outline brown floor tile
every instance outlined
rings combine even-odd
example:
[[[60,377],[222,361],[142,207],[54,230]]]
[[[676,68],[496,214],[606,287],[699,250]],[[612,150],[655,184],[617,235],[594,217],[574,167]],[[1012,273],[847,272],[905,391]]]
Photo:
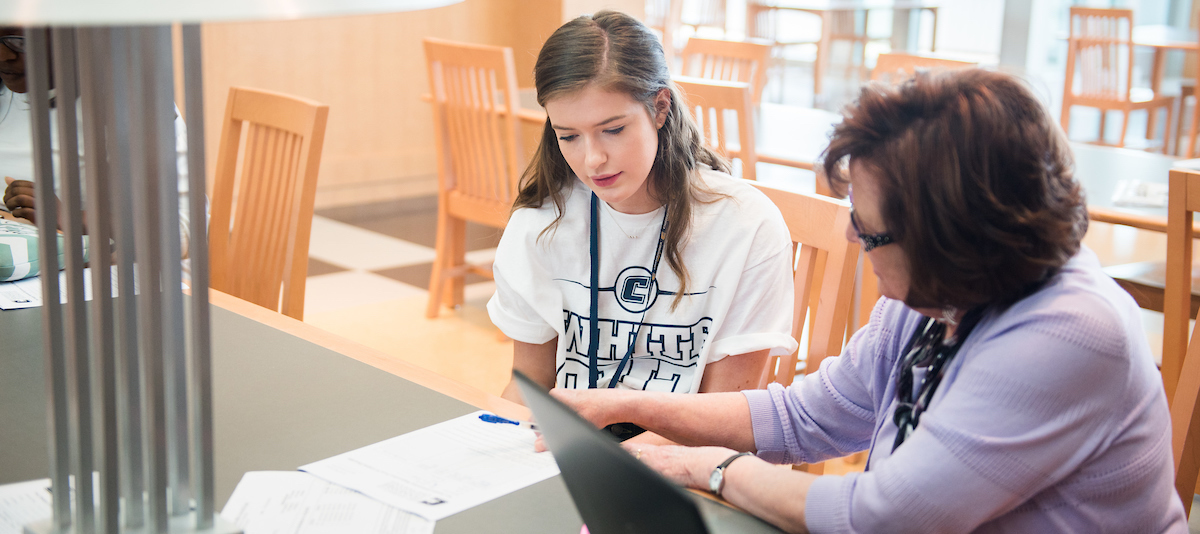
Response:
[[[393,237],[429,247],[434,247],[436,243],[437,213],[437,196],[418,197],[352,206],[318,210],[315,214],[341,222]],[[467,224],[467,250],[472,251],[497,247],[502,230],[472,223]]]
[[[310,257],[308,261],[307,276],[314,276],[334,273],[339,272],[347,271],[348,269],[327,263]]]
[[[373,272],[374,273],[407,284],[428,290],[432,267],[432,263],[421,264],[387,269]],[[469,273],[466,278],[466,284],[470,284],[489,281],[487,278]]]

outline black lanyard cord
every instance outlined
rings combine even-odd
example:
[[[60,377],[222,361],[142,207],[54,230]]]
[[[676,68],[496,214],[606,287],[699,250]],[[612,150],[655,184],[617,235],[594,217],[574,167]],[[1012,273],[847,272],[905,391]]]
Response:
[[[593,191],[591,197],[590,220],[590,331],[588,355],[589,359],[589,389],[597,388],[598,372],[597,354],[599,339],[598,316],[598,270],[599,266],[598,221],[599,214],[598,205],[598,198]]]
[[[588,354],[589,362],[589,388],[597,388],[599,371],[598,360],[599,328],[598,324],[599,258],[599,213],[598,198],[593,191],[591,196],[590,251],[591,264],[590,283],[590,329]],[[651,272],[649,290],[652,292],[657,291],[657,273],[665,243],[665,239],[669,224],[667,220],[667,210],[665,207]],[[625,354],[611,378],[607,387],[614,388],[631,357],[649,306],[642,313],[642,314],[630,340]]]

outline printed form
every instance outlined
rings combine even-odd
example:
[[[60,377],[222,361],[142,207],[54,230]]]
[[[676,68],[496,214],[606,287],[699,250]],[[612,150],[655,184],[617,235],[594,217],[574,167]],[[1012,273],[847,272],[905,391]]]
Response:
[[[260,471],[245,473],[223,510],[221,516],[243,530],[245,534],[337,534],[349,532],[368,534],[433,534],[434,522],[387,505],[358,493],[327,482],[310,474],[297,471]]]
[[[52,509],[49,479],[36,480],[5,485],[0,486],[0,534],[21,534],[25,525],[52,517]]]
[[[0,309],[7,310],[39,307],[43,304],[42,291],[42,283],[40,275],[16,281],[0,283]],[[90,301],[92,297],[92,281],[89,267],[83,270],[85,301]],[[60,298],[62,303],[67,303],[67,289],[65,272],[59,271],[59,282]],[[112,291],[114,296],[118,296],[118,279],[116,266],[111,266]],[[137,278],[135,273],[135,283]]]
[[[534,453],[535,432],[507,424],[494,424],[481,421],[478,416],[489,412],[479,411],[301,467],[305,471],[328,481],[362,493],[390,505],[435,521],[557,475],[559,471],[551,453]]]

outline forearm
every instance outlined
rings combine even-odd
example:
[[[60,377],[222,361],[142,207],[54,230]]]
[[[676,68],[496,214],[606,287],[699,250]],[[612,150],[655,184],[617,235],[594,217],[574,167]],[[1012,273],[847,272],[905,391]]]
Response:
[[[788,532],[806,533],[805,514],[805,504],[809,488],[817,477],[812,474],[794,470],[787,466],[777,466],[755,458],[744,458],[733,462],[725,471],[725,484],[721,496],[731,503],[760,518]],[[716,465],[707,466],[707,472],[701,470],[698,474],[706,477]]]
[[[714,445],[731,448],[740,451],[755,451],[755,445],[748,404],[742,393],[728,392],[707,394],[687,395],[667,393],[642,393],[622,396],[614,407],[614,413],[624,422],[632,422],[671,441],[686,445]]]
[[[807,492],[817,476],[793,470],[788,466],[773,465],[755,457],[735,458],[724,470],[724,482],[721,489],[721,497],[748,512],[788,532],[807,533],[805,511]],[[672,446],[660,447],[631,445],[627,441],[624,447],[656,471],[679,484],[698,490],[710,491],[710,478],[716,467],[736,453],[726,447],[690,447]]]
[[[520,371],[532,380],[547,390],[553,387],[555,382],[555,363],[557,344],[557,337],[541,344],[531,344],[518,341],[514,341],[514,354],[513,367],[514,371]],[[523,398],[514,378],[509,382],[501,396],[506,399],[524,405]]]

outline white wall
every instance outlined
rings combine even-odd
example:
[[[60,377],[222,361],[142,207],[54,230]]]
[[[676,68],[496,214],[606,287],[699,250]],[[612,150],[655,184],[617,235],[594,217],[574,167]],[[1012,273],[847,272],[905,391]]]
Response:
[[[1004,5],[1004,0],[944,0],[939,9],[937,48],[939,52],[958,53],[995,57],[999,55]],[[922,20],[921,30],[923,38],[928,33],[927,26],[928,22],[927,17]]]

